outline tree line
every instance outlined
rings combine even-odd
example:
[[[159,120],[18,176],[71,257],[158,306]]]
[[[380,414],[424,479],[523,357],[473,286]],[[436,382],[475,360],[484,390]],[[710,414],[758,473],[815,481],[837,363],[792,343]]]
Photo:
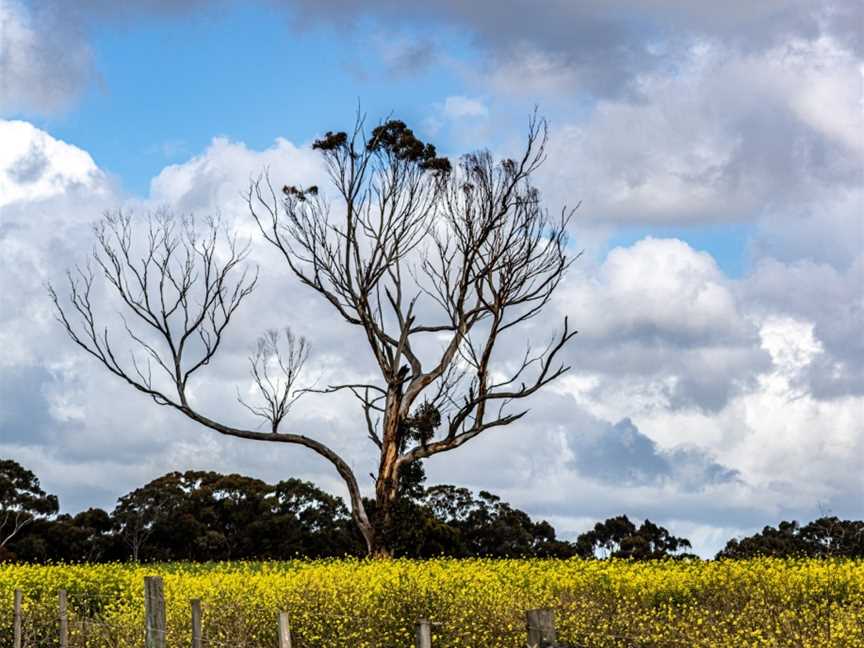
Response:
[[[298,478],[273,484],[237,474],[225,475],[210,471],[170,472],[119,498],[113,512],[94,507],[74,515],[60,514],[58,498],[43,491],[35,474],[12,460],[0,460],[0,561],[191,561],[312,558],[366,555],[366,545],[343,501]],[[692,558],[690,542],[647,520],[638,525],[623,515],[604,520],[572,541],[559,539],[549,522],[537,521],[494,494],[447,485],[426,486],[421,463],[401,475],[403,496],[396,504],[387,540],[397,556],[415,558],[444,557],[558,557],[649,559]],[[795,522],[784,522],[747,538],[730,540],[717,558],[746,558],[758,556],[864,557],[864,522],[825,517],[803,526]],[[374,500],[365,503],[374,512]]]

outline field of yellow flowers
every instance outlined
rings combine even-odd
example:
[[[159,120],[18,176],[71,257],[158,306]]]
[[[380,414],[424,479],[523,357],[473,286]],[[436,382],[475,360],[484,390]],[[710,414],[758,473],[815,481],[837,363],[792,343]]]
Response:
[[[524,610],[541,607],[554,607],[560,643],[594,648],[629,647],[864,647],[864,561],[764,560],[733,562],[670,561],[649,563],[569,560],[439,560],[423,561],[375,561],[343,560],[205,564],[0,566],[0,646],[11,646],[13,594],[17,587],[24,592],[24,646],[57,646],[57,590],[66,589],[69,597],[71,648],[143,646],[143,576],[156,574],[164,576],[170,646],[190,646],[190,599],[203,600],[205,647],[274,648],[277,642],[277,614],[282,609],[290,613],[294,643],[301,648],[378,648],[412,646],[414,621],[423,616],[434,621],[434,647],[517,648],[525,643]]]

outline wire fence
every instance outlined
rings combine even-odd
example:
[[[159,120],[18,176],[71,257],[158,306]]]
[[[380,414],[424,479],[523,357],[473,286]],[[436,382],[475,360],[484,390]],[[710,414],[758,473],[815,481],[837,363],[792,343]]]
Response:
[[[58,607],[53,612],[45,605],[26,608],[22,589],[15,590],[14,599],[13,648],[170,648],[183,645],[193,648],[242,648],[249,644],[244,636],[225,636],[224,628],[210,633],[204,617],[200,599],[190,599],[191,626],[169,629],[166,620],[164,592],[161,576],[147,576],[145,580],[145,613],[141,624],[136,628],[106,621],[98,611],[90,610],[83,616],[67,605],[67,595],[64,589],[57,592]],[[566,645],[557,643],[554,620],[556,609],[527,610],[525,620],[526,648],[582,648],[574,643]],[[274,621],[276,640],[273,645],[283,648],[305,648],[309,644],[301,638],[293,637],[288,612],[281,612]],[[418,648],[436,648],[433,641],[434,631],[445,625],[442,621],[422,618],[415,623],[413,647]],[[346,619],[353,618],[350,614],[338,615]]]

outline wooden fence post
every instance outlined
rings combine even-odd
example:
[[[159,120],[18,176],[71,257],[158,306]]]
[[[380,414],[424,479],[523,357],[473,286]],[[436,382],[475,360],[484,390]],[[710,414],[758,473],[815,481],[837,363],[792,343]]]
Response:
[[[420,618],[415,627],[415,642],[416,648],[432,648],[432,642],[431,625],[430,621],[424,618]]]
[[[14,594],[14,610],[13,633],[14,648],[22,648],[22,604],[23,594],[21,589],[15,589]]]
[[[203,648],[202,637],[202,620],[201,599],[193,599],[191,602],[192,624],[192,648]]]
[[[280,612],[278,621],[279,625],[279,648],[292,648],[292,645],[288,612]]]
[[[526,616],[527,625],[528,643],[528,648],[548,648],[557,646],[557,639],[554,624],[554,614],[552,610],[546,609],[537,609],[527,611]]]
[[[145,576],[145,613],[146,625],[145,644],[146,648],[166,648],[166,629],[163,579],[159,576]]]
[[[58,591],[59,605],[59,635],[60,648],[68,648],[68,626],[67,603],[67,591],[62,589]]]

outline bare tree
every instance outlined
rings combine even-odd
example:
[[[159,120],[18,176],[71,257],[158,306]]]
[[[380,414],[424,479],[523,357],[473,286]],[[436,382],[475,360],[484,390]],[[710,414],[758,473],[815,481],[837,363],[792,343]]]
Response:
[[[501,343],[546,307],[573,258],[567,252],[566,228],[574,210],[564,210],[554,219],[542,206],[529,177],[545,159],[546,123],[534,117],[522,156],[496,163],[487,151],[464,156],[455,167],[398,120],[389,120],[368,133],[359,117],[352,132],[327,133],[312,146],[323,155],[336,196],[332,203],[312,187],[285,186],[278,192],[265,175],[250,185],[248,206],[265,239],[279,250],[296,278],[324,298],[345,322],[361,330],[381,378],[374,382],[331,385],[317,390],[297,390],[296,381],[308,354],[308,344],[288,333],[284,351],[275,332],[263,337],[250,363],[261,404],[242,403],[271,426],[269,433],[240,429],[212,420],[192,407],[186,393],[189,377],[212,359],[233,314],[257,281],[238,269],[247,252],[230,236],[224,258],[216,254],[217,229],[213,223],[202,238],[187,224],[180,228],[168,217],[151,218],[143,256],[133,254],[132,220],[123,213],[107,217],[96,231],[96,264],[130,313],[161,341],[159,349],[124,322],[127,334],[149,361],[122,366],[112,348],[107,329],[98,327],[90,297],[94,271],[79,269],[69,275],[71,310],[51,291],[59,319],[72,339],[116,375],[157,401],[222,434],[249,439],[305,445],[332,463],[348,487],[353,517],[372,556],[388,556],[393,507],[399,496],[399,472],[412,463],[454,449],[485,432],[520,420],[528,410],[513,406],[569,370],[555,359],[574,334],[565,317],[562,331],[537,352],[528,344],[515,363]],[[365,432],[380,454],[372,515],[367,511],[356,476],[345,460],[318,440],[280,430],[291,404],[305,391],[329,393],[350,390],[364,411]],[[170,390],[157,388],[152,369],[167,377]]]

